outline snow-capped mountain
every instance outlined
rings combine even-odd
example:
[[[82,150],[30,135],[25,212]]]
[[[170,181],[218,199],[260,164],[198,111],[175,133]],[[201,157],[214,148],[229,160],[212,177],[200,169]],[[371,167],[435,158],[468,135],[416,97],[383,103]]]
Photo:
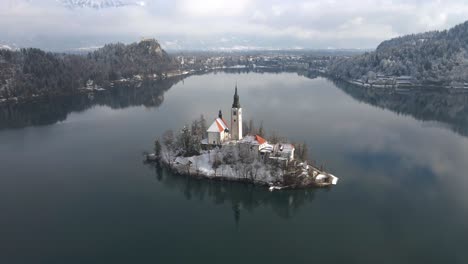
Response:
[[[1,44],[0,42],[0,50],[9,50],[14,51],[19,49],[17,47],[14,43],[13,45],[9,44]]]
[[[144,6],[146,2],[142,1],[134,1],[114,0],[56,0],[59,2],[63,5],[70,8],[93,8],[97,9],[112,8],[127,6]]]
[[[0,44],[0,50],[4,49],[8,50],[12,50],[12,48],[10,46],[6,45],[4,45]]]

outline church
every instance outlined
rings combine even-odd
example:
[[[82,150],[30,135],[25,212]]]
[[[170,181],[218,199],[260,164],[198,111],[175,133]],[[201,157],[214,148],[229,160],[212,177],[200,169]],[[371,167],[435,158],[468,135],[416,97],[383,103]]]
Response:
[[[238,92],[237,90],[237,86],[236,84],[234,98],[231,110],[231,118],[230,129],[228,124],[224,118],[220,109],[218,116],[207,130],[207,143],[213,145],[220,145],[228,141],[238,141],[243,138],[242,123],[242,109],[240,105]]]
[[[295,149],[292,144],[284,143],[277,143],[272,145],[267,142],[267,140],[258,135],[248,135],[244,137],[243,133],[242,122],[243,116],[236,84],[231,112],[230,127],[224,118],[221,110],[219,111],[218,116],[209,127],[207,130],[207,138],[202,141],[202,144],[208,149],[225,144],[225,143],[230,144],[234,143],[239,145],[239,147],[251,150],[257,152],[265,158],[272,160],[281,160],[286,162],[294,160],[294,153]]]

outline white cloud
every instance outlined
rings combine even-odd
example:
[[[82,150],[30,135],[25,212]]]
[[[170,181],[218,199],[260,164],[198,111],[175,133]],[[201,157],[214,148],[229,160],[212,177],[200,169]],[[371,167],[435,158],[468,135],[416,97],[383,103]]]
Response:
[[[284,6],[277,5],[273,5],[271,8],[272,12],[274,16],[281,16],[286,11]]]
[[[208,44],[219,43],[219,39],[236,36],[240,39],[251,41],[249,45],[281,47],[299,46],[308,48],[343,47],[368,48],[374,47],[384,40],[394,36],[433,30],[445,29],[464,21],[468,12],[468,2],[460,0],[437,1],[404,0],[338,0],[301,0],[288,2],[276,0],[240,0],[236,1],[218,0],[179,0],[169,1],[163,0],[143,1],[127,1],[138,5],[102,9],[82,8],[68,9],[55,0],[0,0],[0,41],[7,42],[12,39],[19,43],[23,42],[27,39],[32,46],[37,36],[47,37],[59,41],[67,38],[74,37],[81,39],[92,37],[110,41],[136,39],[141,36],[152,36],[169,41],[184,38],[193,42],[203,41]],[[232,45],[245,45],[240,42]],[[94,45],[103,43],[88,43]]]
[[[178,2],[178,8],[186,15],[198,17],[207,17],[215,16],[213,17],[230,16],[238,16],[242,14],[249,3],[249,0],[238,0],[234,1],[224,0],[206,0],[202,1],[198,0],[183,0]]]
[[[261,11],[258,10],[254,11],[253,16],[252,14],[251,20],[255,22],[265,22],[267,20],[267,16]]]

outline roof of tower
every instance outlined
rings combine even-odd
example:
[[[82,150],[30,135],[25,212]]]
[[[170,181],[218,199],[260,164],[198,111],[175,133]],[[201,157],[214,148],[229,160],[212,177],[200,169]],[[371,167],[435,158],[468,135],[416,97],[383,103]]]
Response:
[[[232,108],[241,108],[239,101],[239,97],[237,91],[237,82],[235,88],[234,100],[232,106]]]

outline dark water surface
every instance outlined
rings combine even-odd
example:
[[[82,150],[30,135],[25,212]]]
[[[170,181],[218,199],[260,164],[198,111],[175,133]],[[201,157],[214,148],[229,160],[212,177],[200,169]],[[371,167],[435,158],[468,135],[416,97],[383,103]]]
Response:
[[[0,263],[425,263],[468,263],[468,153],[466,95],[434,94],[383,94],[367,92],[322,78],[311,79],[292,73],[213,73],[200,76],[194,76],[162,88],[141,88],[125,92],[67,99],[51,108],[40,104],[3,109],[0,119]],[[269,192],[263,188],[240,184],[193,180],[142,164],[142,151],[151,149],[153,139],[168,129],[177,129],[203,113],[208,120],[216,117],[219,108],[228,113],[232,102],[233,86],[238,81],[240,100],[246,120],[262,121],[266,131],[274,131],[297,142],[308,142],[311,158],[319,162],[340,178],[339,185],[328,190]]]

